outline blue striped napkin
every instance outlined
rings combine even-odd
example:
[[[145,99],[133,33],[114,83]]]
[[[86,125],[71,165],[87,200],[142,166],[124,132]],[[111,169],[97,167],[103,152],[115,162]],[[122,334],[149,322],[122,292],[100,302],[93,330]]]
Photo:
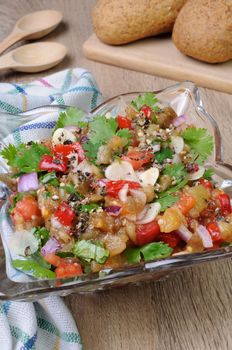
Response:
[[[75,323],[70,313],[61,298],[55,296],[51,296],[36,302],[8,302],[0,303],[0,349],[3,350],[51,350],[82,350],[81,339]],[[0,111],[5,111],[16,114],[38,106],[53,104],[63,104],[77,106],[87,111],[96,107],[101,101],[101,95],[98,89],[95,81],[90,72],[80,68],[76,68],[63,71],[26,84],[4,83],[0,84]],[[36,132],[39,139],[41,132],[46,131],[54,121],[45,120],[32,130],[30,128],[21,128],[9,136],[10,142],[14,143],[26,141],[26,136],[28,132]],[[6,255],[7,263],[7,273],[10,278],[17,281],[23,281],[27,277],[20,272],[12,269],[9,262],[11,255],[7,248],[7,244],[11,230],[5,226],[1,233]],[[0,219],[4,221],[4,215]]]

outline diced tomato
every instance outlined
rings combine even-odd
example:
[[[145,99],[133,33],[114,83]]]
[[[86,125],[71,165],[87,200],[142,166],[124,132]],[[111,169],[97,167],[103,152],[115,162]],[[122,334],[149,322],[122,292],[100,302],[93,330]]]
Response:
[[[117,198],[118,196],[118,192],[122,189],[124,185],[128,184],[128,189],[138,189],[141,187],[139,183],[133,181],[119,180],[117,181],[108,181],[106,184],[106,194],[112,197]]]
[[[132,134],[131,146],[133,147],[137,147],[139,144],[139,142],[135,134],[133,136]]]
[[[209,181],[209,180],[202,178],[199,180],[199,183],[205,187],[206,188],[211,189],[209,190],[213,189],[213,185],[212,182]]]
[[[148,106],[144,105],[141,109],[140,111],[144,113],[145,117],[149,119],[150,121],[152,117],[152,109]]]
[[[146,224],[137,225],[136,228],[136,244],[140,246],[141,246],[148,243],[153,242],[160,233],[160,228],[157,222],[155,220],[151,222]]]
[[[82,270],[81,265],[75,262],[71,262],[56,255],[52,253],[48,253],[48,254],[44,256],[45,261],[46,261],[50,264],[56,267],[55,271],[57,279],[58,278],[73,277],[78,276],[82,274]]]
[[[77,153],[78,157],[78,161],[81,162],[85,159],[85,154],[83,149],[80,143],[78,142],[74,142],[76,143],[66,144],[58,144],[53,147],[53,153],[56,157],[60,158],[61,157],[68,158],[66,157],[72,153]]]
[[[13,218],[15,214],[18,214],[22,216],[25,221],[30,221],[33,217],[37,217],[42,218],[40,208],[39,210],[38,204],[36,200],[33,196],[25,196],[24,198],[16,203],[16,207],[13,210],[11,214],[12,218]]]
[[[47,254],[43,257],[45,261],[46,261],[50,264],[56,267],[57,267],[62,264],[63,259],[62,258],[58,256],[53,253],[49,253]]]
[[[83,272],[82,271],[81,265],[75,262],[76,263],[65,263],[61,262],[63,263],[55,269],[56,277],[59,278],[73,277],[82,275]]]
[[[120,115],[118,115],[116,119],[118,124],[118,126],[120,129],[129,128],[127,129],[132,129],[132,123],[131,119],[128,118]]]
[[[217,222],[211,222],[209,223],[208,223],[206,227],[209,232],[211,236],[213,241],[220,241],[222,238],[219,226],[218,226]]]
[[[74,211],[68,204],[69,203],[64,202],[59,205],[54,214],[54,215],[59,221],[61,223],[66,226],[71,226],[73,220],[75,216],[75,212]]]
[[[136,171],[144,165],[148,163],[153,159],[153,155],[150,152],[146,151],[141,151],[134,150],[127,152],[127,155],[123,156],[122,159],[129,162],[133,167]]]
[[[53,172],[51,171],[61,172],[65,172],[67,169],[67,162],[63,159],[54,159],[52,156],[48,155],[43,155],[40,160],[39,165],[39,169],[44,171]]]
[[[183,194],[182,195],[179,200],[178,199],[177,205],[179,209],[183,215],[187,215],[190,210],[195,206],[196,202],[195,198],[189,195]]]
[[[230,213],[231,215],[231,207],[230,198],[228,194],[224,193],[220,194],[219,194],[218,198],[219,198],[220,205],[222,214],[225,216],[229,215]]]
[[[179,244],[181,241],[180,237],[178,236],[174,233],[161,233],[158,238],[160,242],[161,241],[162,241],[167,244],[172,248],[174,248],[179,245]]]

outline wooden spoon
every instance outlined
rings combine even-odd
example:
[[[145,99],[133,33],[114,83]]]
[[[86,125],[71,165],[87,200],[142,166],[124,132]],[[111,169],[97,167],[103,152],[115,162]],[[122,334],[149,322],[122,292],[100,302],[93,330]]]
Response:
[[[46,35],[56,28],[58,24],[62,21],[62,15],[59,11],[51,10],[46,10],[42,11],[38,11],[24,16],[17,21],[13,30],[8,37],[3,40],[0,44],[0,54],[4,51],[9,47],[18,41],[24,39],[30,40],[33,39],[37,39],[42,37]]]
[[[63,45],[59,43],[53,42],[39,42],[37,43],[29,44],[19,47],[0,57],[0,71],[3,70],[10,69],[23,72],[38,72],[46,70],[58,64],[63,60],[67,53],[67,48]]]

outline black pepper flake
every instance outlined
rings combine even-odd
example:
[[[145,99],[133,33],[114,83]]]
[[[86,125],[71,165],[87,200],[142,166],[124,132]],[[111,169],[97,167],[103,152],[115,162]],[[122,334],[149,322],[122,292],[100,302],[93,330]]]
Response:
[[[74,143],[72,141],[68,139],[69,140],[65,140],[63,144],[65,145],[69,145]]]
[[[68,198],[68,202],[76,202],[80,200],[81,198],[79,194],[77,193],[72,193]]]
[[[53,163],[58,165],[61,164],[61,160],[59,159],[55,159],[54,158]]]
[[[80,233],[78,234],[85,232],[85,231],[87,228],[89,224],[89,213],[81,213],[78,218],[78,222],[75,227],[76,228],[76,232],[77,234]]]

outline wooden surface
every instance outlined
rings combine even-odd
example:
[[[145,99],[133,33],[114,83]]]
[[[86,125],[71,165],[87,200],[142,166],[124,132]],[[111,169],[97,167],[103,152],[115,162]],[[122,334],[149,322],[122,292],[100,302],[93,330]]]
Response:
[[[127,45],[117,46],[106,45],[99,40],[95,34],[92,34],[84,44],[83,49],[86,57],[97,61],[114,65],[125,68],[178,80],[190,80],[201,86],[202,86],[225,92],[232,93],[232,60],[228,62],[215,65],[209,64],[195,60],[180,53],[176,48],[171,39],[170,35],[163,35],[138,41]]]
[[[165,281],[157,283],[150,283],[137,287],[127,287],[93,295],[74,295],[64,298],[70,308],[77,322],[83,341],[85,350],[217,350],[232,350],[232,267],[231,260],[226,260],[198,266],[178,273]],[[63,68],[78,66],[90,69],[96,78],[105,97],[109,97],[122,92],[137,90],[153,90],[163,88],[173,83],[173,81],[89,61],[84,58],[81,48],[83,43],[91,34],[90,10],[95,1],[85,0],[18,0],[10,1],[0,0],[0,20],[1,26],[0,39],[7,35],[18,17],[30,12],[47,8],[57,9],[63,11],[65,23],[43,40],[56,40],[68,46],[70,55],[63,63],[48,72],[51,73]],[[231,147],[232,96],[227,94],[201,88],[200,90],[205,106],[218,122],[224,136],[227,153],[226,159],[231,161],[230,151]],[[43,74],[31,75],[9,72],[1,74],[1,81],[12,81],[25,82]]]

